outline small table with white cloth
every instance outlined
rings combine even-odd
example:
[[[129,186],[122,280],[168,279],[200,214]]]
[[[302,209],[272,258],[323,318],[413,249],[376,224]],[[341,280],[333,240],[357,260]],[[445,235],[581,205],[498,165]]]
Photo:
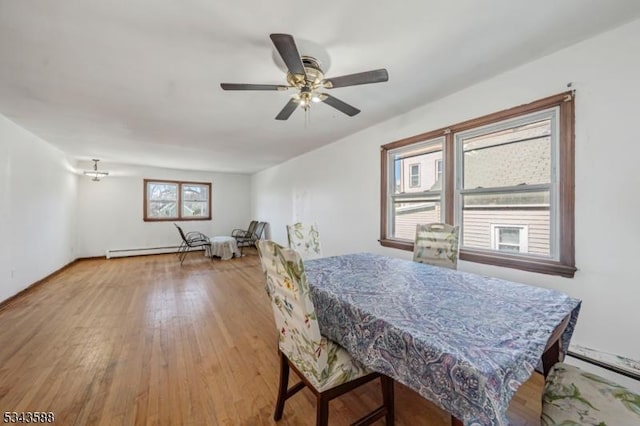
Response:
[[[211,245],[211,257],[218,257],[224,260],[230,259],[235,256],[240,257],[241,253],[237,246],[236,239],[232,237],[226,236],[215,236],[209,238]]]

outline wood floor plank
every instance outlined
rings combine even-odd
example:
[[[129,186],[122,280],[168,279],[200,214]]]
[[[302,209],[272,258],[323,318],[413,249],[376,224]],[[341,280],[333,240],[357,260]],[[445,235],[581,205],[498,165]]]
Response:
[[[90,259],[77,262],[15,300],[0,312],[0,411],[53,411],[59,425],[272,425],[278,378],[279,363],[271,308],[264,290],[263,277],[255,251],[247,248],[245,257],[226,261],[210,260],[196,253],[189,255],[181,268],[175,254],[116,259]],[[449,415],[404,386],[396,384],[396,425],[449,425]],[[381,398],[378,382],[372,382],[330,403],[330,425],[346,425],[380,404]],[[540,401],[543,378],[536,374],[516,394],[508,412],[513,425],[539,425]],[[314,425],[316,399],[306,389],[288,401],[280,425]]]

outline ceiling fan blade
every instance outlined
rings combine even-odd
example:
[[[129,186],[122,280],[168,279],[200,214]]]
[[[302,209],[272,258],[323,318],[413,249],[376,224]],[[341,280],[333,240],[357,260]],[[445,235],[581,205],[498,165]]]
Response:
[[[246,84],[224,83],[219,84],[223,90],[253,90],[272,91],[278,90],[282,91],[288,89],[288,86],[282,85],[258,84]]]
[[[322,101],[323,102],[344,113],[350,116],[354,116],[362,111],[330,95],[323,93],[321,97]]]
[[[306,73],[301,58],[294,40],[292,36],[288,34],[270,34],[271,39],[290,72],[293,74],[300,74],[306,77]]]
[[[275,118],[277,120],[287,120],[292,114],[298,106],[298,102],[293,98],[291,98],[287,104],[285,106]]]
[[[388,73],[386,69],[379,69],[375,70],[336,77],[327,79],[324,80],[325,88],[335,88],[358,85],[382,82],[388,81]]]

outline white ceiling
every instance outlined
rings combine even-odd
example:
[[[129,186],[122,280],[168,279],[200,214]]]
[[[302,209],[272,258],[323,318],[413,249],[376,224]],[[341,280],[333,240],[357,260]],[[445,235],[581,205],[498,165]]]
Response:
[[[203,170],[252,173],[341,138],[508,69],[639,17],[640,0],[455,0],[411,0],[394,2],[374,0],[299,2],[280,0],[263,1],[145,0],[0,0],[0,113],[77,159],[101,158],[105,162]],[[303,111],[296,111],[287,122],[273,120],[289,99],[290,92],[222,92],[220,82],[285,84],[284,74],[272,59],[273,47],[268,34],[276,32],[292,34],[298,40],[323,46],[331,61],[328,77],[387,67],[389,82],[334,89],[330,93],[363,111],[351,118],[324,104],[313,105],[307,126]]]

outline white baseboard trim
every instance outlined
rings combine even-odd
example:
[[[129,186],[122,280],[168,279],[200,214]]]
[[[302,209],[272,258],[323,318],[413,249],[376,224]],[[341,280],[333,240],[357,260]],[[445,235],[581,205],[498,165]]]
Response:
[[[133,248],[125,249],[110,249],[106,251],[106,257],[107,259],[120,257],[124,257],[155,254],[174,253],[178,251],[179,246],[166,246],[164,247]]]
[[[581,360],[631,378],[636,380],[640,380],[640,361],[635,360],[615,354],[610,353],[578,345],[572,344],[569,349],[568,355]]]

